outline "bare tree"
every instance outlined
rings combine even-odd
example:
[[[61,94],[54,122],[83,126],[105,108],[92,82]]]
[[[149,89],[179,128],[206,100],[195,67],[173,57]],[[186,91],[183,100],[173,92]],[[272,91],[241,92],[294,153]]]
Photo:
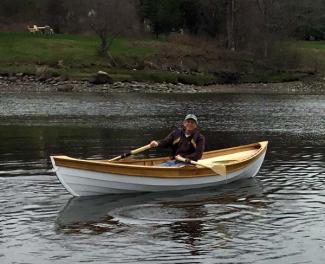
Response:
[[[91,28],[99,37],[101,41],[100,45],[98,49],[99,54],[103,56],[109,56],[114,64],[114,61],[109,51],[111,45],[115,37],[123,34],[135,32],[139,29],[138,22],[139,20],[137,16],[137,9],[136,5],[137,1],[127,0],[94,0],[89,7],[88,14],[89,24]]]
[[[272,19],[274,14],[275,5],[277,4],[277,0],[256,0],[256,3],[259,10],[262,16],[262,22],[261,33],[263,40],[263,54],[264,58],[267,58],[269,53],[270,45],[274,31],[271,29],[275,27],[274,26]]]
[[[67,12],[66,8],[64,6],[64,0],[50,0],[47,2],[46,9],[46,21],[48,21],[48,24],[53,28],[55,33],[62,33],[62,27],[66,24],[65,21],[66,16]]]
[[[235,51],[236,48],[235,43],[235,34],[236,30],[235,28],[236,10],[236,0],[228,0],[227,3],[227,48],[233,51]]]
[[[83,33],[89,31],[88,19],[87,14],[89,8],[86,3],[85,5],[85,0],[68,0],[70,1],[65,1],[65,7],[67,11],[66,16],[67,32],[72,33]]]

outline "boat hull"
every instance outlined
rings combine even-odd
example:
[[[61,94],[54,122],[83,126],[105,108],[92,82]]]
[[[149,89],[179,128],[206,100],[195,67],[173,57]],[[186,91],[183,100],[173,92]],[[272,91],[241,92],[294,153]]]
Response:
[[[74,196],[87,196],[124,193],[139,192],[156,192],[182,190],[201,188],[220,185],[241,179],[253,177],[257,174],[263,162],[265,154],[264,150],[261,154],[245,166],[230,172],[226,176],[216,175],[195,177],[191,176],[185,177],[161,177],[146,175],[145,177],[141,176],[123,175],[107,172],[93,171],[77,168],[66,167],[55,164],[54,156],[51,158],[54,169],[58,178],[64,187]]]

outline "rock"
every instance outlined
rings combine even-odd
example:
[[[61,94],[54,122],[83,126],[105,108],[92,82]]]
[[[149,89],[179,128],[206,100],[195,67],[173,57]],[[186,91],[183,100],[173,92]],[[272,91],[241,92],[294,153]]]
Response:
[[[147,61],[147,60],[143,62],[144,66],[143,64],[145,70],[151,69],[158,70],[159,70],[159,66],[154,63],[150,61]]]
[[[71,92],[73,90],[74,86],[72,85],[65,85],[57,87],[57,91],[60,92]]]
[[[64,62],[63,60],[59,60],[57,63],[57,66],[60,68],[64,68],[65,67]]]
[[[24,73],[19,72],[21,73],[16,73],[16,77],[23,77],[24,75]]]
[[[7,80],[10,82],[16,82],[17,80],[17,78],[13,76],[9,77]]]
[[[47,80],[51,78],[51,76],[47,73],[43,72],[45,73],[42,73],[37,76],[37,80],[41,82],[45,82]]]
[[[96,75],[92,76],[89,80],[90,83],[95,84],[104,84],[108,83],[111,84],[113,83],[113,79],[109,76],[109,74],[103,71],[98,71]]]
[[[62,82],[70,80],[68,79],[70,78],[66,75],[61,75],[56,78],[58,81],[62,81]]]

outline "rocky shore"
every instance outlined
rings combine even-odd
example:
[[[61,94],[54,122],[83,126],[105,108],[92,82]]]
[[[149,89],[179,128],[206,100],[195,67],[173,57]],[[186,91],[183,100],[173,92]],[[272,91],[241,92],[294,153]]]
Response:
[[[325,79],[321,79],[310,81],[300,81],[280,83],[265,83],[221,84],[217,84],[205,86],[186,85],[182,84],[158,83],[126,82],[117,82],[109,84],[93,84],[88,81],[64,80],[60,77],[41,80],[34,76],[20,75],[14,76],[0,76],[0,92],[85,92],[108,93],[128,93],[132,92],[143,93],[230,93],[273,94],[306,94],[325,95]]]

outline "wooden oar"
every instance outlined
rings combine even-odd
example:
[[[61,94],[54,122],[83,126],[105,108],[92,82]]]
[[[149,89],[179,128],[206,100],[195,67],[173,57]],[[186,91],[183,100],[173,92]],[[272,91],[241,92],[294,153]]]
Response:
[[[107,161],[116,161],[124,158],[129,156],[137,154],[151,148],[150,144],[149,144],[147,145],[146,145],[142,147],[129,151],[131,152],[125,153],[123,154],[113,158]]]
[[[225,165],[221,164],[206,164],[199,162],[201,161],[196,161],[190,160],[190,163],[194,165],[196,165],[207,168],[212,170],[218,174],[222,176],[226,176],[226,169]],[[178,155],[174,158],[176,159],[183,162],[186,162],[186,159]]]

